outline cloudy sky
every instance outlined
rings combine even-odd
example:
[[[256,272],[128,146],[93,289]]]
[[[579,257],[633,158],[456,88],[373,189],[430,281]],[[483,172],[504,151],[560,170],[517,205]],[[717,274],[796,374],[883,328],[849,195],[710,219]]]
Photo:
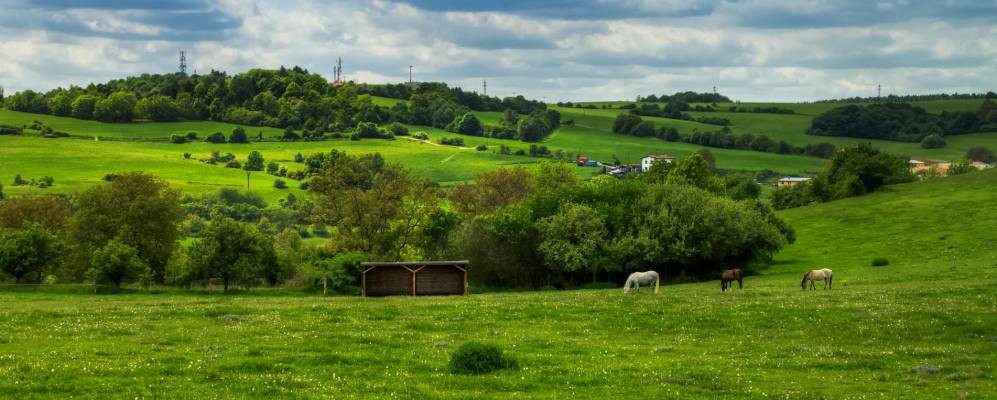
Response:
[[[407,81],[409,65],[414,65],[415,80],[445,82],[478,91],[486,78],[490,95],[521,94],[550,101],[628,99],[640,94],[713,89],[741,100],[805,101],[825,98],[875,95],[877,83],[888,93],[983,92],[997,89],[997,0],[792,0],[662,0],[444,1],[440,0],[356,1],[127,1],[0,0],[0,83],[8,92],[26,89],[44,90],[138,74],[176,71],[178,50],[187,50],[189,69],[204,72],[214,69],[237,72],[252,68],[298,65],[331,78],[335,58],[342,56],[347,79],[375,83]]]

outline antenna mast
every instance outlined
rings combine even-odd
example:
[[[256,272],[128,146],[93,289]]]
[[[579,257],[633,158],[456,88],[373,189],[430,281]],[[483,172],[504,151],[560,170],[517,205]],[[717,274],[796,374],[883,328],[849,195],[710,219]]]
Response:
[[[409,83],[410,85],[413,83],[412,76],[412,72],[413,66],[411,65],[409,65]]]
[[[179,72],[182,74],[186,74],[187,67],[186,58],[186,52],[182,50],[181,50],[179,54]]]
[[[335,82],[341,82],[342,78],[342,58],[338,56],[336,65],[334,69]]]
[[[483,96],[487,96],[487,80],[483,80]]]

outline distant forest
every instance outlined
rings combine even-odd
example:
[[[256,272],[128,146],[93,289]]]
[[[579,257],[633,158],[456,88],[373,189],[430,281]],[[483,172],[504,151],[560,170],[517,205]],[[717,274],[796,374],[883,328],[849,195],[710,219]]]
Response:
[[[876,102],[884,102],[897,103],[919,101],[950,100],[961,99],[997,99],[997,93],[990,91],[986,93],[976,93],[964,94],[956,93],[948,94],[944,93],[919,95],[905,95],[901,96],[895,95],[889,95],[881,97],[872,96],[866,97],[856,97],[836,99],[817,100],[815,103],[853,103]]]
[[[979,132],[997,132],[997,103],[987,98],[976,112],[956,111],[945,111],[940,114],[931,114],[922,108],[906,103],[881,103],[864,106],[850,105],[829,110],[814,118],[807,134],[825,136],[840,136],[913,142],[921,141],[930,136],[940,136]]]
[[[184,120],[213,120],[243,125],[276,127],[290,130],[286,137],[289,141],[300,137],[293,130],[304,130],[308,138],[320,138],[329,133],[353,131],[363,123],[383,124],[393,122],[431,126],[459,133],[535,141],[541,139],[560,125],[560,115],[539,101],[529,100],[521,96],[500,99],[448,87],[445,83],[431,83],[370,86],[349,83],[334,86],[324,78],[299,67],[274,69],[255,69],[233,75],[216,70],[204,75],[171,74],[145,74],[82,87],[58,88],[45,93],[26,90],[0,100],[4,107],[12,110],[110,122],[130,122],[136,120],[164,122]],[[499,126],[485,128],[471,111],[505,111],[505,117]],[[410,100],[390,108],[376,105],[366,93]]]

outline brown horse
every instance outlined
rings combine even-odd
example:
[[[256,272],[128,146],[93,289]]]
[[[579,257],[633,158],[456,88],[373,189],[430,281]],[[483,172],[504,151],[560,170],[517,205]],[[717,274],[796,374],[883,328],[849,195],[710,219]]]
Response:
[[[721,290],[724,291],[728,288],[732,288],[732,282],[737,281],[739,285],[739,289],[743,289],[743,271],[740,269],[729,269],[723,271],[721,277]]]

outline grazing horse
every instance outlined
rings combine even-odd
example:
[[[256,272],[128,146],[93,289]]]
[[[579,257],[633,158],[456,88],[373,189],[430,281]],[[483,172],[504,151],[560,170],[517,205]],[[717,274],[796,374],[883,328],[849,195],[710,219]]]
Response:
[[[647,271],[645,272],[635,272],[629,275],[623,289],[625,293],[630,293],[632,289],[635,293],[639,288],[641,286],[649,286],[653,283],[655,287],[655,292],[656,294],[660,293],[660,278],[658,273],[654,271]]]
[[[737,281],[739,285],[739,289],[743,289],[743,271],[740,269],[729,269],[722,272],[721,279],[721,290],[724,291],[728,288],[732,288],[732,282]]]
[[[811,290],[815,290],[814,281],[817,280],[824,280],[825,285],[824,289],[831,289],[833,276],[831,269],[823,268],[825,269],[814,270],[808,271],[803,277],[801,284],[803,290],[806,290],[808,279],[809,281]]]

